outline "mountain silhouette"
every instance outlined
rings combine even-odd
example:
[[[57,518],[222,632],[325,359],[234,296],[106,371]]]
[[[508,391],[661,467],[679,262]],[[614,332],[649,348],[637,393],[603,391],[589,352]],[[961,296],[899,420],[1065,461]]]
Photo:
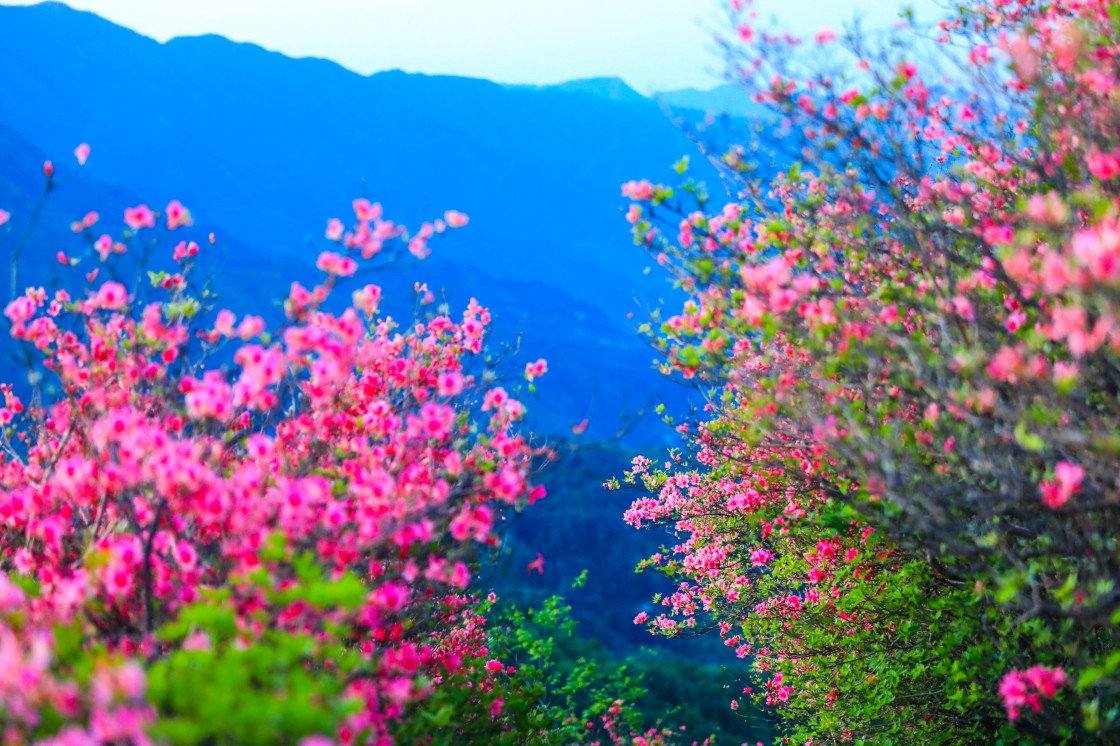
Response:
[[[297,59],[213,35],[155,41],[95,16],[57,3],[0,8],[0,117],[10,152],[0,165],[15,228],[22,202],[37,190],[38,164],[20,155],[31,151],[70,164],[75,144],[89,141],[94,151],[81,176],[80,196],[102,206],[103,224],[119,228],[125,196],[158,207],[179,198],[200,222],[213,227],[227,248],[221,285],[225,302],[239,312],[283,294],[293,274],[313,282],[327,218],[348,218],[351,199],[365,197],[384,203],[386,216],[413,226],[453,208],[470,214],[470,225],[438,244],[429,260],[398,267],[378,281],[404,296],[398,310],[410,308],[412,282],[423,281],[455,308],[474,296],[494,310],[497,343],[520,343],[524,360],[549,357],[551,373],[543,382],[539,426],[559,433],[588,416],[591,436],[605,436],[659,392],[679,396],[652,368],[653,353],[634,330],[650,308],[674,292],[645,252],[632,245],[618,185],[632,178],[667,179],[669,165],[694,148],[655,102],[608,78],[541,87],[505,86],[478,79],[385,72],[363,77],[325,59]],[[664,437],[667,429],[653,422],[645,437]],[[64,224],[82,214],[77,203]],[[51,247],[37,262],[66,246]]]

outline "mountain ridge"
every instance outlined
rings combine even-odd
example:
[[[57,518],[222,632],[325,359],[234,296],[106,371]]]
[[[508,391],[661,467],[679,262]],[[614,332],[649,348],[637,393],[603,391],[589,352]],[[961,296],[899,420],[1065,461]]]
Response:
[[[464,81],[479,81],[503,88],[557,90],[598,95],[613,100],[643,100],[656,103],[661,100],[675,102],[678,107],[703,111],[728,99],[728,90],[735,87],[727,84],[717,84],[708,89],[692,87],[655,91],[648,95],[639,92],[619,77],[607,75],[580,78],[545,84],[505,83],[477,77],[403,70],[399,68],[392,68],[365,73],[350,68],[335,60],[319,55],[304,55],[296,56],[250,41],[236,40],[214,33],[177,35],[162,41],[147,36],[92,12],[75,8],[57,0],[43,0],[43,2],[25,5],[0,6],[0,8],[20,9],[54,13],[67,13],[85,16],[88,22],[117,29],[163,46],[178,45],[195,40],[215,39],[233,45],[240,46],[299,62],[321,63],[360,77],[373,78],[380,76],[410,76],[422,78],[446,78]],[[711,97],[711,101],[705,101],[705,97]]]
[[[471,225],[440,245],[429,260],[401,271],[446,293],[453,309],[474,295],[519,328],[501,329],[505,342],[521,341],[526,355],[550,357],[558,412],[549,425],[555,433],[587,416],[587,401],[598,401],[591,432],[604,435],[617,429],[619,412],[606,412],[606,403],[632,414],[655,396],[677,395],[652,368],[653,353],[635,331],[647,308],[675,295],[661,272],[646,273],[653,260],[632,244],[618,185],[633,178],[669,179],[669,165],[694,148],[657,105],[616,80],[596,80],[524,89],[477,79],[389,71],[365,76],[323,58],[296,58],[215,35],[181,37],[161,43],[94,15],[53,2],[32,6],[0,6],[0,66],[20,73],[0,78],[0,122],[60,161],[81,141],[93,145],[89,168],[99,183],[120,188],[157,207],[177,198],[244,249],[244,260],[267,266],[310,267],[317,253],[330,245],[322,238],[327,218],[343,217],[356,196],[383,201],[387,216],[413,226],[453,208],[470,214]],[[643,437],[664,438],[668,430],[653,422]]]

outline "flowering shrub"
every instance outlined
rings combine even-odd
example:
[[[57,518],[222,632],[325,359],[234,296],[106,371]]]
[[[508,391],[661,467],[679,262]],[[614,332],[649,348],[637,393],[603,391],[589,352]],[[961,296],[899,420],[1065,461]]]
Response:
[[[730,3],[736,39],[726,42],[734,76],[775,114],[759,125],[761,142],[707,151],[738,188],[738,200],[716,209],[701,184],[626,183],[635,237],[672,270],[692,299],[657,330],[669,369],[711,393],[702,417],[678,425],[693,443],[692,457],[657,467],[638,461],[628,478],[651,490],[626,515],[634,526],[666,522],[677,534],[676,543],[648,561],[678,583],[650,625],[666,633],[711,627],[762,676],[752,694],[787,715],[796,738],[885,743],[1113,742],[1120,730],[1120,593],[1117,589],[1117,380],[1120,322],[1117,312],[1120,131],[1116,2],[970,2],[937,27],[927,50],[909,25],[880,46],[858,34],[817,33],[810,65],[795,48],[801,41],[759,27],[747,2]],[[792,156],[773,179],[761,179],[751,155],[760,146]]]
[[[468,222],[454,210],[412,234],[382,218],[381,206],[357,199],[351,229],[335,218],[327,224],[327,238],[338,245],[317,258],[323,281],[310,289],[292,282],[281,327],[270,331],[262,317],[209,308],[206,294],[193,291],[192,265],[208,245],[185,238],[171,248],[162,233],[190,229],[192,214],[176,200],[160,213],[143,204],[125,209],[123,235],[95,234],[95,212],[74,223],[89,248],[57,260],[88,282],[52,292],[31,287],[6,305],[12,336],[30,366],[27,384],[0,388],[0,720],[3,743],[378,743],[429,741],[539,743],[630,742],[629,687],[587,671],[563,685],[584,697],[579,713],[544,701],[541,652],[505,626],[486,624],[490,604],[469,588],[479,551],[497,543],[494,526],[503,513],[545,495],[530,479],[539,451],[517,429],[525,411],[480,362],[491,314],[473,299],[459,316],[439,314],[408,324],[378,315],[379,287],[359,286],[345,305],[331,296],[363,263],[402,249],[422,259],[435,235]],[[128,286],[123,279],[137,266],[119,262],[136,255],[151,287]],[[142,258],[161,254],[171,270],[149,271]],[[530,381],[546,373],[541,359],[526,368]],[[650,732],[633,743],[664,743],[663,733]],[[54,188],[55,166],[45,167],[46,193]],[[85,144],[74,151],[80,165],[91,155]],[[14,285],[22,245],[12,252]]]
[[[646,694],[640,680],[624,665],[612,670],[609,665],[582,656],[566,665],[559,649],[566,639],[578,635],[568,604],[553,596],[534,609],[499,608],[484,602],[479,609],[487,614],[487,642],[490,659],[474,658],[472,668],[440,687],[401,723],[396,735],[403,743],[433,741],[440,743],[565,745],[583,743],[593,746],[669,746],[673,744],[714,745],[714,738],[694,739],[681,729],[645,725],[635,704]]]
[[[271,700],[277,734],[378,738],[443,675],[452,674],[484,651],[475,637],[450,634],[465,605],[472,545],[494,541],[490,530],[498,512],[528,497],[533,450],[514,428],[524,409],[500,387],[487,387],[467,369],[480,350],[490,314],[473,300],[459,320],[441,315],[403,328],[375,315],[379,290],[370,284],[354,292],[353,306],[335,314],[323,308],[337,280],[356,271],[355,258],[325,251],[318,260],[325,281],[310,291],[294,283],[285,307],[289,322],[273,337],[260,319],[220,311],[212,325],[202,325],[199,303],[184,293],[186,273],[153,279],[166,296],[135,309],[123,284],[109,280],[78,296],[31,289],[7,305],[13,337],[33,347],[57,381],[59,397],[26,407],[10,387],[5,389],[1,557],[13,580],[36,578],[35,586],[10,592],[6,633],[10,639],[39,640],[44,653],[28,662],[47,671],[49,630],[61,624],[104,647],[105,661],[138,655],[157,660],[151,695],[162,711],[190,719],[193,730],[179,729],[174,716],[155,729],[185,740],[205,740],[205,713],[212,728],[228,728],[211,701],[178,691],[184,680],[223,681],[245,698]],[[355,203],[356,228],[339,240],[365,258],[404,234],[366,203]],[[222,703],[259,734],[261,711],[230,695]],[[155,213],[141,205],[124,213],[136,238],[155,226]],[[106,694],[91,702],[87,733],[104,742],[97,724],[116,700]],[[55,727],[31,706],[24,723],[30,736]],[[68,718],[81,712],[77,702],[57,700],[70,689],[55,687],[51,704]],[[207,367],[207,353],[231,346],[233,366]],[[189,214],[174,202],[165,213],[169,230],[189,222]],[[128,703],[144,701],[133,662],[125,691]],[[416,254],[439,222],[407,241]],[[323,669],[333,673],[327,689],[306,683]],[[175,249],[176,260],[188,265],[198,246]],[[287,677],[287,686],[257,694],[264,683]],[[137,726],[151,720],[150,710],[137,710]],[[292,703],[306,694],[305,711]]]

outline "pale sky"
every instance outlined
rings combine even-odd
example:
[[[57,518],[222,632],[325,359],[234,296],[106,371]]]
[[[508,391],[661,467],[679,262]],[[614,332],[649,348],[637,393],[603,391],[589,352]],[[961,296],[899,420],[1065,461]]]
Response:
[[[67,5],[90,11],[162,42],[172,37],[214,33],[298,57],[325,57],[363,74],[389,69],[484,78],[500,82],[546,84],[587,77],[620,77],[643,93],[687,87],[710,88],[720,82],[721,61],[711,40],[714,32],[725,27],[721,0],[68,0]],[[760,15],[776,15],[795,33],[809,35],[826,26],[838,29],[859,12],[869,27],[888,26],[896,20],[901,0],[758,0]],[[936,0],[910,0],[922,19],[932,16]],[[0,0],[0,4],[34,4],[25,0]]]

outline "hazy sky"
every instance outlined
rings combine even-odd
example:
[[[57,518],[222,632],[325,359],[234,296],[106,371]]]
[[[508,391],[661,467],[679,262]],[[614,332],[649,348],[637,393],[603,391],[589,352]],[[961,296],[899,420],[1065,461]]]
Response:
[[[688,87],[711,87],[719,82],[720,61],[711,41],[714,30],[723,28],[722,0],[68,0],[67,5],[91,11],[161,41],[177,36],[217,33],[238,41],[249,41],[292,56],[326,57],[362,74],[396,67],[410,72],[444,73],[492,79],[500,82],[544,84],[585,77],[618,76],[643,92]],[[885,26],[895,21],[901,0],[757,0],[761,14],[779,16],[795,33],[810,34],[825,26],[838,27],[859,12],[870,25]],[[912,0],[911,4],[926,11],[918,17],[927,17],[936,0]],[[0,0],[0,4],[32,4],[23,0]]]

